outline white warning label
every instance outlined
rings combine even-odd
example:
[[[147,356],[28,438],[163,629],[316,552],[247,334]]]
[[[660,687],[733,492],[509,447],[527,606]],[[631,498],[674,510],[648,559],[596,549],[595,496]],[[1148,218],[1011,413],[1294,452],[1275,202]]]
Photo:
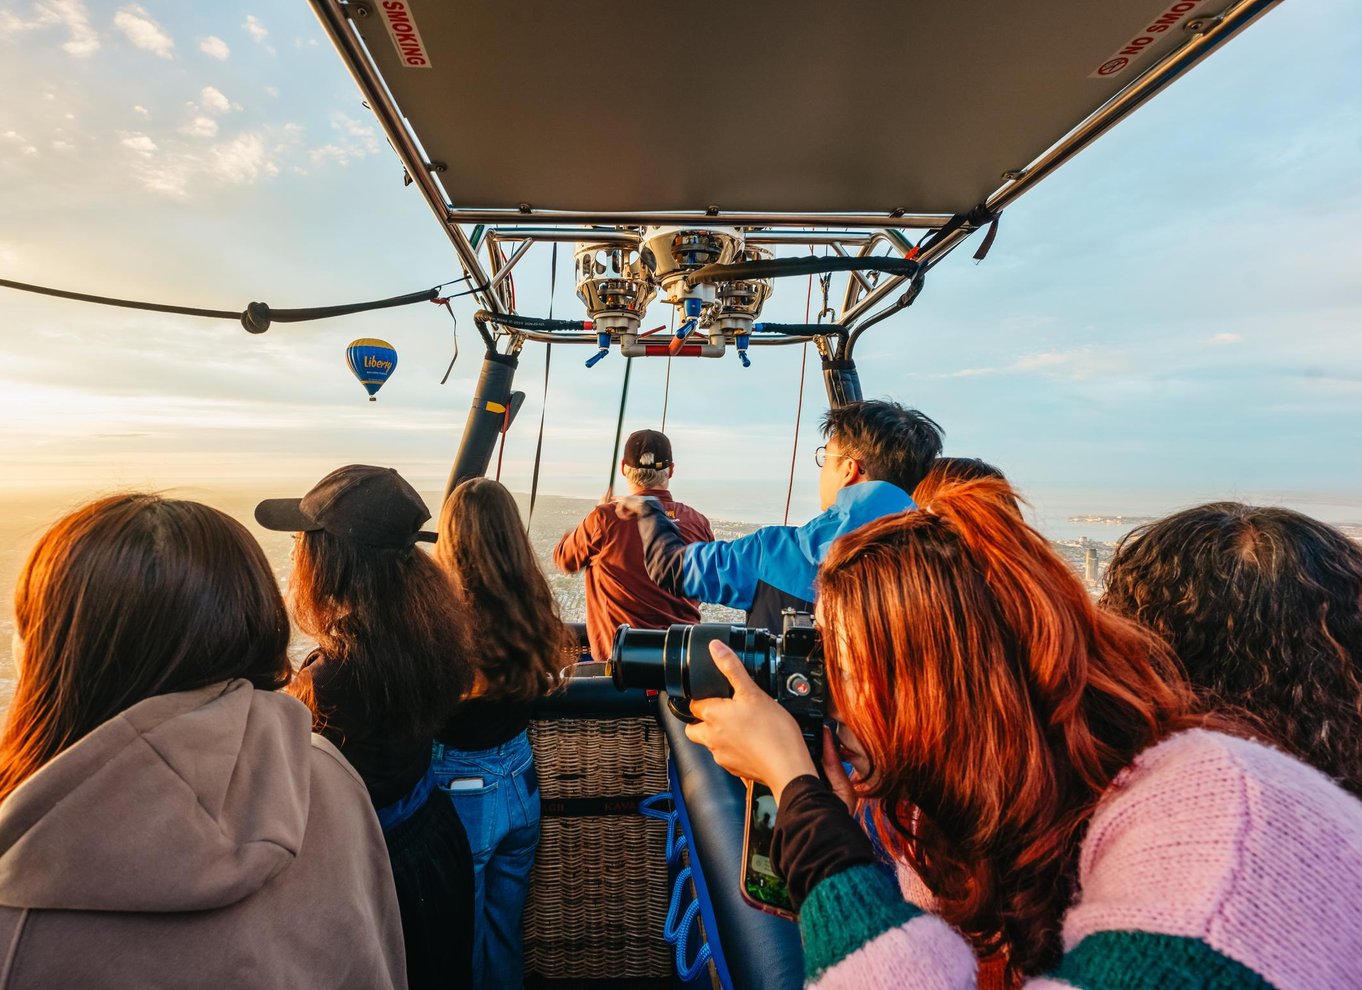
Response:
[[[1123,72],[1152,46],[1164,33],[1178,28],[1192,11],[1204,4],[1205,0],[1180,0],[1170,4],[1125,45],[1089,74],[1089,78],[1110,78]]]
[[[405,0],[382,0],[381,6],[385,25],[404,66],[415,68],[431,68],[431,63],[409,7]]]

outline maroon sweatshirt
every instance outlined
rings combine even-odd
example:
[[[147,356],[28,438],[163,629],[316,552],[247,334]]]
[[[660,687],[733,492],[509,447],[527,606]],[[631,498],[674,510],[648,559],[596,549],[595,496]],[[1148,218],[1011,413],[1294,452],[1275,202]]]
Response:
[[[554,550],[556,566],[571,574],[584,568],[588,634],[593,657],[598,660],[609,659],[615,632],[620,623],[640,628],[664,629],[675,623],[697,623],[700,619],[697,602],[665,592],[650,579],[645,568],[637,521],[617,518],[612,504],[597,505],[572,532],[565,535]],[[688,506],[674,500],[666,489],[647,489],[636,494],[658,498],[669,517],[675,520],[686,543],[715,540],[708,518]]]

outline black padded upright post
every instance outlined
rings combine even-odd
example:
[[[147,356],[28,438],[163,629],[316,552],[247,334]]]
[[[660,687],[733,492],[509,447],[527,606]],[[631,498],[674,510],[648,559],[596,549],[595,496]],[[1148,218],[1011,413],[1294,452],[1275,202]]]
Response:
[[[486,474],[499,435],[507,421],[507,410],[513,412],[511,387],[518,362],[518,356],[488,352],[477,384],[462,439],[446,487],[446,498],[462,481]]]
[[[862,394],[859,376],[854,360],[850,358],[845,359],[822,360],[822,369],[830,408],[836,408],[862,399]]]

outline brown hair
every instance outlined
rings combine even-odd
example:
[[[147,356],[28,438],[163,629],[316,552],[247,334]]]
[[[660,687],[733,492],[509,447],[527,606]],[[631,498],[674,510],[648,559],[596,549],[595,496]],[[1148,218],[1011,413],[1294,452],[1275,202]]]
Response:
[[[557,604],[534,554],[512,495],[499,483],[488,478],[474,478],[461,483],[442,505],[435,556],[451,576],[455,588],[481,628],[477,662],[483,677],[481,696],[533,700],[561,685],[567,654],[576,652],[576,638],[560,619]]]
[[[944,917],[969,935],[983,954],[1004,949],[1015,974],[1041,973],[1060,958],[1060,920],[1076,892],[1080,836],[1101,796],[1134,755],[1177,729],[1203,723],[1165,645],[1133,623],[1098,612],[1068,565],[1054,554],[1045,539],[1007,508],[1012,490],[1002,481],[986,479],[953,486],[916,511],[880,519],[836,541],[823,566],[819,583],[821,609],[834,634],[827,639],[831,695],[843,719],[862,744],[875,769],[861,791],[877,801],[877,818],[888,849],[915,868],[937,897]]]
[[[433,734],[472,682],[467,631],[462,611],[440,566],[419,547],[389,548],[368,546],[318,530],[299,534],[290,586],[290,604],[299,627],[317,639],[321,656],[341,664],[363,709],[346,715],[348,720],[363,722],[369,734],[407,740]],[[324,727],[328,713],[319,709],[309,678],[303,676],[294,693],[314,711],[314,726]]]
[[[15,597],[16,630],[23,641],[23,659],[0,750],[0,800],[81,737],[141,700],[239,677],[270,691],[289,683],[287,615],[271,570],[258,544],[241,524],[208,505],[147,494],[123,494],[91,502],[60,519],[38,540],[18,579]]]
[[[1292,510],[1219,502],[1184,510],[1133,531],[1121,541],[1107,571],[1106,590],[1098,605],[1145,625],[1166,640],[1181,660],[1191,682],[1212,704],[1239,706],[1259,720],[1268,734],[1284,748],[1335,778],[1352,793],[1362,796],[1362,549],[1335,528]]]

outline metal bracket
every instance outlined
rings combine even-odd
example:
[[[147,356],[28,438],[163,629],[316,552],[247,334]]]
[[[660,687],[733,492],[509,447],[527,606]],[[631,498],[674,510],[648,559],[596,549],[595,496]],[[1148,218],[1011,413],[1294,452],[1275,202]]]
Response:
[[[1203,34],[1208,32],[1218,26],[1224,19],[1223,15],[1208,15],[1189,19],[1183,26],[1185,30],[1192,33]]]

